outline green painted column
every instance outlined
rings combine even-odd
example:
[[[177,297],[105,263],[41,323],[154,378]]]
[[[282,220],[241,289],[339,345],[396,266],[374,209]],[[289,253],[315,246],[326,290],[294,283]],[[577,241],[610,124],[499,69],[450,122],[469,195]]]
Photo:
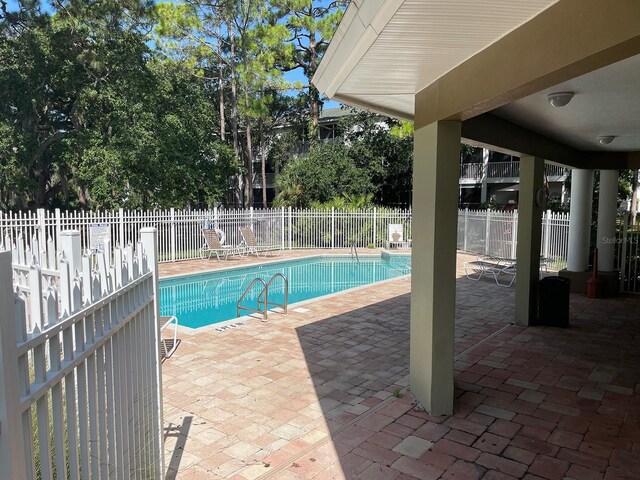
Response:
[[[451,414],[453,410],[453,373],[455,310],[458,179],[459,175],[460,141],[461,124],[457,121],[439,121],[417,129],[414,134],[414,155],[412,243],[411,313],[410,334],[410,389],[414,396],[431,415]]]
[[[520,325],[529,325],[535,322],[537,314],[537,303],[541,242],[543,205],[541,205],[544,174],[544,159],[524,155],[520,160],[520,175],[518,213],[517,242],[516,256],[517,262],[515,294],[515,324]]]

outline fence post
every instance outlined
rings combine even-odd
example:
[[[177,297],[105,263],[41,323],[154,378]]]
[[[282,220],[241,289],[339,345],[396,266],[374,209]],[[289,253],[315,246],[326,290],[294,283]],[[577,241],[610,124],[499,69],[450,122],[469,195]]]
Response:
[[[464,224],[463,245],[463,249],[466,253],[467,249],[467,245],[468,229],[468,217],[469,211],[468,207],[466,207],[464,213]]]
[[[516,209],[513,213],[512,230],[512,236],[511,241],[512,239],[511,248],[511,257],[512,259],[516,258],[516,254],[517,250],[516,251],[517,241],[518,219],[518,212]]]
[[[26,480],[26,467],[22,421],[22,415],[20,409],[18,366],[17,336],[11,261],[12,263],[11,251],[0,252],[0,311],[3,318],[0,322],[0,464],[2,468],[3,477],[18,480]]]
[[[82,269],[81,260],[82,262],[81,240],[80,231],[76,230],[65,230],[61,232],[61,241],[59,249],[63,253],[68,264],[71,281],[73,281]],[[78,306],[74,304],[74,309],[78,308]]]
[[[288,238],[289,250],[293,249],[292,248],[292,209],[290,205],[288,208],[289,217],[288,222]]]
[[[119,245],[123,248],[126,244],[124,236],[124,212],[122,208],[120,208],[119,211]]]
[[[374,207],[373,214],[373,243],[374,247],[377,247],[377,207]]]
[[[552,213],[550,209],[548,209],[543,217],[544,221],[544,233],[545,237],[544,240],[544,244],[543,257],[548,258],[549,256],[550,239],[551,223],[551,217]]]
[[[154,425],[156,438],[154,442],[158,449],[155,453],[156,467],[159,474],[156,478],[164,478],[164,451],[163,430],[164,426],[163,415],[162,376],[161,364],[160,325],[158,321],[160,317],[159,304],[158,261],[157,230],[155,227],[145,227],[140,230],[140,236],[144,254],[146,254],[148,267],[153,273],[153,316],[152,323],[154,335],[153,341],[154,353],[154,364],[155,370],[154,375],[152,375],[155,406],[157,414],[154,419],[157,423]]]
[[[332,207],[331,218],[331,249],[335,249],[335,209],[336,208]]]
[[[45,217],[46,213],[45,209],[39,208],[37,211],[38,237],[39,251],[31,253],[37,256],[38,261],[41,266],[45,264],[46,260],[45,261],[46,255],[43,255],[43,252],[46,247],[47,242],[46,239],[46,221]]]
[[[485,255],[489,254],[490,232],[490,211],[488,208],[486,211],[485,232]]]
[[[285,248],[285,208],[281,206],[281,240],[282,250],[286,249]]]
[[[170,210],[171,222],[170,227],[171,225],[171,261],[175,263],[176,257],[176,229],[175,212],[175,208],[172,207]]]
[[[625,292],[625,280],[627,273],[627,250],[628,246],[627,243],[628,219],[625,214],[623,221],[622,238],[621,253],[619,257],[620,283],[620,292]]]
[[[55,241],[56,249],[60,249],[60,240],[61,242],[60,236],[62,228],[61,223],[61,212],[59,208],[55,208]]]

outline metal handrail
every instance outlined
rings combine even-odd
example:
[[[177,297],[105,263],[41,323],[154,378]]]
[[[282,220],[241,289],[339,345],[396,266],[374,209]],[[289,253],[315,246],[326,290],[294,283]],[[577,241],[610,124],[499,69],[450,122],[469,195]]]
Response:
[[[270,280],[266,283],[261,277],[256,277],[245,290],[237,302],[237,316],[240,316],[240,310],[245,310],[256,313],[261,314],[263,318],[263,321],[266,321],[268,316],[268,309],[269,305],[283,308],[283,313],[286,314],[288,306],[288,280],[284,274],[278,272],[272,276]],[[275,279],[281,277],[284,282],[284,304],[269,301],[269,288]],[[258,282],[262,283],[263,287],[258,297],[257,301],[258,309],[242,305],[241,303],[248,294]],[[264,309],[260,309],[261,305],[264,305]]]
[[[282,273],[279,272],[274,274],[268,282],[267,282],[265,287],[261,293],[258,297],[258,302],[259,306],[262,302],[265,306],[265,312],[267,312],[269,305],[283,308],[283,313],[286,314],[288,305],[288,280],[286,276]],[[277,278],[282,278],[284,283],[284,303],[280,304],[273,302],[268,302],[268,295],[269,289],[271,285]],[[265,297],[264,302],[261,298],[264,293]]]
[[[267,298],[268,294],[267,286],[266,282],[260,277],[256,277],[249,285],[239,299],[237,303],[237,316],[240,316],[240,310],[242,309],[250,311],[256,313],[262,314],[263,320],[267,320],[267,311],[266,304],[264,311],[246,306],[241,305],[242,300],[246,297],[256,283],[261,282],[263,285],[263,289],[258,298],[264,293]],[[259,308],[260,303],[258,303]]]
[[[356,246],[356,241],[352,242],[350,250],[351,257],[353,260],[354,256],[354,251],[355,253],[355,258],[357,263],[360,263]]]

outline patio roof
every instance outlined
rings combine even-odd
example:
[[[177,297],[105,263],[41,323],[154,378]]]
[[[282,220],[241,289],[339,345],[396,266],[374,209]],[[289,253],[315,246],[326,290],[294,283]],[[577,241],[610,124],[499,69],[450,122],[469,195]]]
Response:
[[[439,120],[462,120],[462,137],[469,143],[516,155],[529,154],[575,167],[592,168],[638,168],[640,163],[640,96],[636,93],[640,72],[640,3],[618,0],[608,3],[605,10],[597,0],[533,0],[525,2],[494,0],[480,2],[419,0],[391,1],[360,0],[352,2],[313,80],[319,89],[333,99],[404,119],[415,120],[417,127]],[[559,91],[575,91],[575,97],[566,107],[554,108],[547,102],[547,94]],[[600,145],[596,137],[613,134],[616,138],[610,145]]]
[[[515,2],[508,0],[495,0],[479,2],[441,0],[437,1],[411,0],[354,0],[350,4],[314,79],[316,86],[330,97],[348,104],[368,108],[411,120],[414,113],[414,95],[449,71],[520,25],[534,17],[558,0],[532,0],[525,2]]]

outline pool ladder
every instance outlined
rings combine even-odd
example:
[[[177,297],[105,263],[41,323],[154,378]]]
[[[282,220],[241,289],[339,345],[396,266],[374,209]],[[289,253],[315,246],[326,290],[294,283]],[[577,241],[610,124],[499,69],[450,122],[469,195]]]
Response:
[[[283,309],[283,313],[287,315],[288,299],[288,280],[284,274],[280,273],[275,273],[267,283],[261,277],[256,277],[249,285],[239,299],[237,303],[237,316],[240,316],[240,311],[245,310],[262,315],[263,321],[267,321],[268,315],[268,310],[269,306],[280,307]],[[282,278],[284,285],[284,302],[281,304],[275,302],[269,301],[269,290],[272,284],[278,278]],[[261,283],[263,287],[257,299],[257,308],[242,305],[241,303],[257,283]]]

